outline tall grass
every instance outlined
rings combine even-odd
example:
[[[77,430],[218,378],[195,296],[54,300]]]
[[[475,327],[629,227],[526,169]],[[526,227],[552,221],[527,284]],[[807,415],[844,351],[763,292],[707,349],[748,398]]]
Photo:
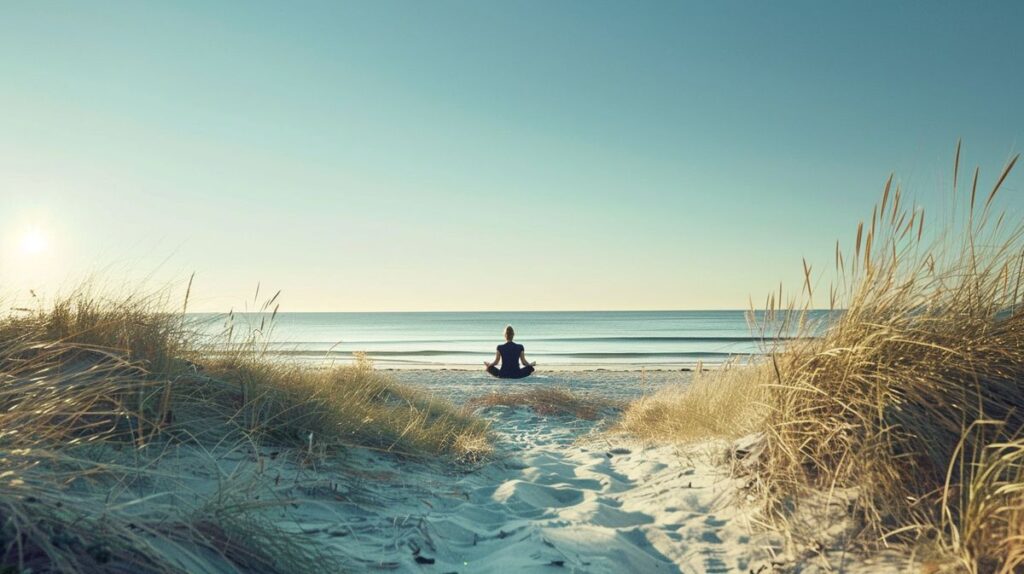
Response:
[[[624,415],[624,428],[643,434],[679,439],[734,433],[735,426],[764,433],[765,448],[760,471],[769,514],[783,524],[808,514],[793,509],[813,493],[844,491],[857,493],[849,510],[858,543],[871,548],[898,543],[954,561],[957,568],[969,572],[1016,572],[1024,569],[1024,381],[1024,225],[1019,216],[997,209],[998,197],[1018,158],[1011,159],[986,190],[976,168],[962,188],[959,143],[953,170],[955,209],[945,218],[930,217],[926,229],[924,208],[908,201],[890,177],[869,219],[858,225],[851,249],[835,249],[835,279],[827,289],[829,307],[837,310],[823,330],[809,321],[818,281],[806,261],[802,292],[783,301],[783,293],[769,295],[764,313],[750,315],[763,335],[798,333],[820,337],[798,337],[768,350],[764,361],[676,393],[633,404]],[[745,427],[747,411],[760,404],[760,423]],[[791,523],[791,531],[808,531]]]
[[[184,324],[182,312],[169,312],[169,291],[109,297],[96,293],[88,282],[49,306],[42,306],[32,309],[19,309],[16,313],[0,317],[0,345],[9,345],[23,341],[32,341],[36,343],[59,344],[74,348],[84,353],[93,350],[114,355],[137,364],[152,373],[166,374],[180,367],[193,342]]]
[[[414,456],[450,454],[462,459],[476,460],[486,455],[490,449],[485,422],[454,408],[451,404],[406,386],[398,385],[388,376],[375,371],[365,358],[352,365],[314,371],[299,365],[250,359],[234,356],[205,363],[204,376],[237,385],[240,395],[234,398],[242,405],[238,420],[250,432],[275,443],[300,447],[359,446]]]
[[[773,373],[764,365],[731,364],[711,371],[697,370],[691,382],[664,387],[650,396],[646,396],[631,403],[620,418],[616,429],[644,439],[682,442],[710,437],[737,438],[756,431],[762,427],[765,415],[766,385]]]
[[[146,431],[157,426],[145,404],[161,395],[162,384],[158,373],[147,369],[153,357],[168,358],[169,346],[145,337],[168,337],[166,329],[154,329],[152,317],[135,308],[106,315],[90,304],[87,308],[90,320],[74,315],[75,304],[62,301],[53,314],[45,312],[4,321],[0,347],[0,569],[22,572],[90,572],[95,571],[186,572],[197,564],[218,563],[227,568],[242,564],[267,572],[288,572],[334,563],[331,557],[305,545],[305,541],[253,516],[242,506],[216,505],[216,521],[185,492],[161,492],[146,498],[139,488],[161,476],[152,470],[158,461],[144,447],[152,437]],[[241,521],[255,521],[249,536],[261,534],[292,550],[293,564],[285,564],[260,546],[241,543],[228,527]],[[133,355],[128,344],[138,344],[138,355]],[[67,327],[82,327],[85,333]]]
[[[289,447],[300,457],[342,455],[342,446],[368,447],[418,457],[480,458],[490,450],[486,424],[450,406],[395,383],[364,364],[319,371],[269,362],[251,335],[220,353],[193,336],[182,312],[167,311],[167,296],[105,299],[83,289],[49,306],[0,318],[0,570],[80,572],[103,570],[139,572],[186,572],[205,564],[228,570],[272,572],[340,571],[343,565],[299,534],[282,530],[259,511],[274,501],[246,498],[262,486],[227,480],[215,493],[199,494],[157,485],[167,483],[166,471],[160,470],[162,453],[174,446],[193,446],[216,469],[218,453],[241,450],[255,453],[264,443]]]
[[[862,539],[872,542],[933,541],[970,571],[1014,571],[1021,563],[1020,517],[1024,504],[1021,482],[1024,418],[1024,314],[1020,313],[1024,259],[1024,225],[995,209],[994,200],[1017,160],[1013,157],[988,191],[979,189],[979,170],[974,170],[964,211],[957,212],[934,233],[923,233],[925,211],[906,202],[890,177],[869,221],[859,225],[850,258],[837,248],[835,265],[839,282],[829,291],[830,301],[844,310],[821,338],[797,342],[770,355],[775,381],[768,386],[767,455],[764,471],[778,514],[806,488],[856,487],[858,495],[853,513],[863,522]],[[801,322],[814,292],[808,268],[802,309],[791,303],[779,319],[770,305],[768,321]],[[958,145],[953,181],[960,177]]]

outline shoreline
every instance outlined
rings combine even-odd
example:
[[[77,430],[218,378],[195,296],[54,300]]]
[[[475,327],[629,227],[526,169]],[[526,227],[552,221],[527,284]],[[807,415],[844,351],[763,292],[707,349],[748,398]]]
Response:
[[[574,393],[621,401],[628,401],[652,394],[664,387],[674,385],[688,386],[693,377],[694,372],[665,371],[588,370],[584,371],[538,371],[524,379],[498,379],[481,370],[457,369],[384,370],[379,368],[375,370],[392,377],[399,383],[451,401],[462,405],[472,398],[493,393],[522,392],[546,387],[566,389]]]
[[[649,365],[621,364],[598,365],[591,363],[571,363],[551,365],[538,364],[536,373],[556,373],[560,374],[571,373],[603,372],[616,373],[641,373],[645,372],[658,373],[688,373],[697,372],[699,365],[701,373],[712,371],[734,362],[717,362],[686,365],[658,364]],[[398,365],[380,362],[371,358],[370,360],[375,370],[383,372],[428,372],[439,371],[462,372],[485,372],[481,364],[430,364]],[[357,361],[351,360],[342,361],[334,360],[303,360],[290,362],[314,368],[330,368],[355,365]]]
[[[560,365],[556,367],[537,367],[537,373],[555,373],[559,374],[572,373],[604,372],[611,373],[633,373],[652,372],[656,373],[671,372],[697,372],[697,367],[685,367],[677,368],[665,366],[649,367],[633,367],[618,365],[610,367],[586,365]],[[375,366],[377,370],[387,372],[443,371],[466,372],[473,372],[477,371],[486,372],[482,368],[474,366],[448,365],[432,367],[418,365],[409,367]],[[719,368],[721,364],[705,365],[699,370],[705,372]]]

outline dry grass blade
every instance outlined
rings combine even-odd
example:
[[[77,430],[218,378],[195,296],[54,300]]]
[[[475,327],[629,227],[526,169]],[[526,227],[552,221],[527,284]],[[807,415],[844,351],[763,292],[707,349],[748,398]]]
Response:
[[[953,175],[953,190],[954,198],[955,200],[958,181],[960,162],[961,151],[961,147],[962,141],[958,139],[955,152]]]
[[[1004,168],[999,178],[993,188],[986,201],[985,207],[987,210],[989,206],[998,192],[1003,183],[1013,168],[1019,157],[1019,153],[1010,160]]]

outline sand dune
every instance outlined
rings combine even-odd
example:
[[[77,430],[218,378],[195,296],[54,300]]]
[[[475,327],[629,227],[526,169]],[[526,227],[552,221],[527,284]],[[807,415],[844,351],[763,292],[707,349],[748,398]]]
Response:
[[[412,571],[461,572],[550,572],[553,566],[588,572],[720,572],[746,570],[771,558],[763,547],[771,541],[757,539],[746,516],[727,504],[739,485],[699,458],[668,447],[651,448],[585,439],[594,424],[566,424],[566,419],[538,417],[523,409],[490,408],[496,431],[504,440],[500,459],[460,477],[426,465],[408,465],[372,456],[364,460],[363,468],[373,468],[377,476],[359,484],[359,496],[378,511],[352,501],[333,503],[309,500],[289,516],[308,528],[317,524],[324,544],[334,546],[360,566]]]
[[[286,529],[299,531],[358,571],[465,572],[773,572],[790,560],[781,557],[783,536],[756,528],[739,479],[732,478],[722,461],[731,444],[710,441],[685,448],[643,445],[603,432],[607,422],[540,416],[525,408],[491,407],[480,413],[491,420],[499,446],[494,459],[461,473],[442,461],[402,460],[388,453],[353,448],[342,457],[289,457],[265,450],[219,456],[217,472],[237,478],[249,474],[256,479],[246,496],[272,502],[265,514]],[[496,383],[482,375],[437,371],[406,374],[429,388],[456,377],[446,390],[457,401]],[[596,373],[584,377],[568,374],[533,381],[551,384],[582,381],[576,386],[626,394],[621,379],[635,374]],[[170,475],[185,473],[195,477],[191,489],[203,489],[217,478],[200,469],[205,458],[185,453],[165,460]],[[193,571],[225,571],[215,561]]]
[[[452,474],[448,468],[421,463],[410,464],[367,452],[354,452],[343,468],[319,469],[319,476],[340,472],[358,477],[351,491],[339,500],[308,499],[281,515],[346,556],[355,567],[435,572],[549,572],[558,567],[580,572],[719,572],[754,569],[772,558],[765,546],[778,543],[754,534],[748,516],[729,504],[739,485],[706,460],[705,452],[684,452],[671,447],[650,447],[610,440],[599,432],[600,423],[567,418],[538,416],[526,409],[495,407],[482,413],[491,419],[500,444],[497,459],[467,474]],[[590,385],[614,385],[614,375],[601,375]],[[492,380],[462,381],[477,392]],[[452,375],[436,372],[419,375],[437,382]],[[447,389],[458,396],[459,384]]]

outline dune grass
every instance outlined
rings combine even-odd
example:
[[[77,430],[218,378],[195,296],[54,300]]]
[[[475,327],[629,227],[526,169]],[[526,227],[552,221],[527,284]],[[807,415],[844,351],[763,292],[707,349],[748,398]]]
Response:
[[[900,190],[888,184],[869,224],[859,226],[849,266],[837,249],[836,269],[841,281],[830,297],[845,299],[845,310],[822,338],[794,345],[773,356],[776,375],[766,427],[768,462],[764,468],[778,502],[806,487],[856,486],[859,495],[854,513],[863,521],[865,536],[877,541],[929,541],[958,558],[968,571],[1013,571],[1021,566],[1021,520],[1024,503],[1020,449],[1024,444],[1024,314],[1020,313],[1024,259],[1024,226],[995,210],[993,201],[1016,161],[1014,157],[989,190],[978,190],[979,171],[974,170],[964,212],[956,214],[929,239],[922,233],[923,211],[901,202]],[[812,295],[809,277],[804,294]]]
[[[744,365],[726,365],[716,370],[695,372],[691,382],[663,387],[652,395],[643,397],[630,403],[621,416],[614,430],[628,433],[641,439],[682,442],[710,437],[737,438],[761,429],[765,418],[766,383],[770,380],[771,372],[764,366]]]
[[[857,543],[871,548],[900,542],[965,572],[1018,572],[1024,567],[1024,314],[1020,309],[1024,299],[1024,225],[996,207],[997,195],[1017,160],[1013,158],[988,190],[979,188],[979,171],[973,171],[967,193],[955,188],[956,204],[966,206],[924,231],[925,210],[908,203],[890,178],[869,220],[858,226],[851,254],[836,247],[836,278],[827,294],[830,307],[842,310],[819,338],[792,340],[782,347],[769,349],[766,361],[728,374],[713,390],[699,384],[673,397],[633,404],[624,415],[624,427],[654,435],[687,439],[731,430],[727,425],[705,424],[719,416],[735,421],[731,403],[749,392],[765,408],[758,429],[764,434],[765,447],[759,471],[769,514],[783,526],[800,516],[793,509],[810,494],[851,488],[857,497],[849,509]],[[781,296],[770,295],[759,328],[764,332],[812,331],[807,314],[817,294],[815,276],[806,262],[803,292],[784,303]],[[954,188],[960,177],[958,145],[954,170]]]
[[[163,391],[162,377],[147,368],[155,364],[170,365],[169,345],[163,345],[158,338],[170,337],[165,329],[156,328],[152,316],[121,308],[107,316],[90,300],[86,317],[74,317],[74,305],[59,304],[55,312],[21,317],[2,322],[0,346],[0,569],[22,572],[91,572],[95,571],[184,572],[199,564],[219,563],[227,567],[241,565],[265,572],[289,572],[333,563],[331,557],[306,545],[306,541],[248,513],[243,505],[199,504],[186,492],[159,492],[143,495],[145,485],[159,476],[149,449],[158,422],[152,417]],[[273,539],[293,561],[287,565],[263,546],[243,544],[231,526],[243,520],[254,523],[249,535]]]
[[[299,447],[357,446],[378,449],[410,456],[449,455],[472,460],[480,459],[489,452],[486,422],[455,409],[449,402],[433,398],[415,389],[397,384],[388,376],[374,370],[367,360],[359,360],[354,365],[315,370],[293,364],[273,362],[234,356],[205,363],[203,373],[206,377],[236,385],[241,394],[232,398],[243,405],[239,421],[249,431],[277,444]]]
[[[259,479],[223,476],[215,493],[196,493],[178,488],[160,467],[165,451],[190,446],[218,473],[219,453],[235,451],[257,453],[262,445],[290,447],[300,457],[344,456],[343,447],[365,447],[414,457],[481,458],[490,450],[486,424],[444,403],[397,384],[366,364],[318,370],[270,362],[251,336],[227,346],[229,352],[214,352],[214,345],[195,338],[182,312],[168,311],[167,295],[105,299],[81,290],[49,307],[0,317],[0,571],[66,572],[119,571],[142,572],[188,572],[204,564],[228,571],[293,572],[345,570],[338,557],[315,547],[307,537],[280,528],[260,511],[287,501],[258,500]]]
[[[622,405],[615,401],[605,398],[574,393],[569,388],[551,387],[533,387],[525,390],[494,392],[475,397],[467,401],[467,408],[485,408],[499,406],[528,408],[539,414],[547,416],[571,416],[587,420],[596,420],[608,411],[621,409]]]

